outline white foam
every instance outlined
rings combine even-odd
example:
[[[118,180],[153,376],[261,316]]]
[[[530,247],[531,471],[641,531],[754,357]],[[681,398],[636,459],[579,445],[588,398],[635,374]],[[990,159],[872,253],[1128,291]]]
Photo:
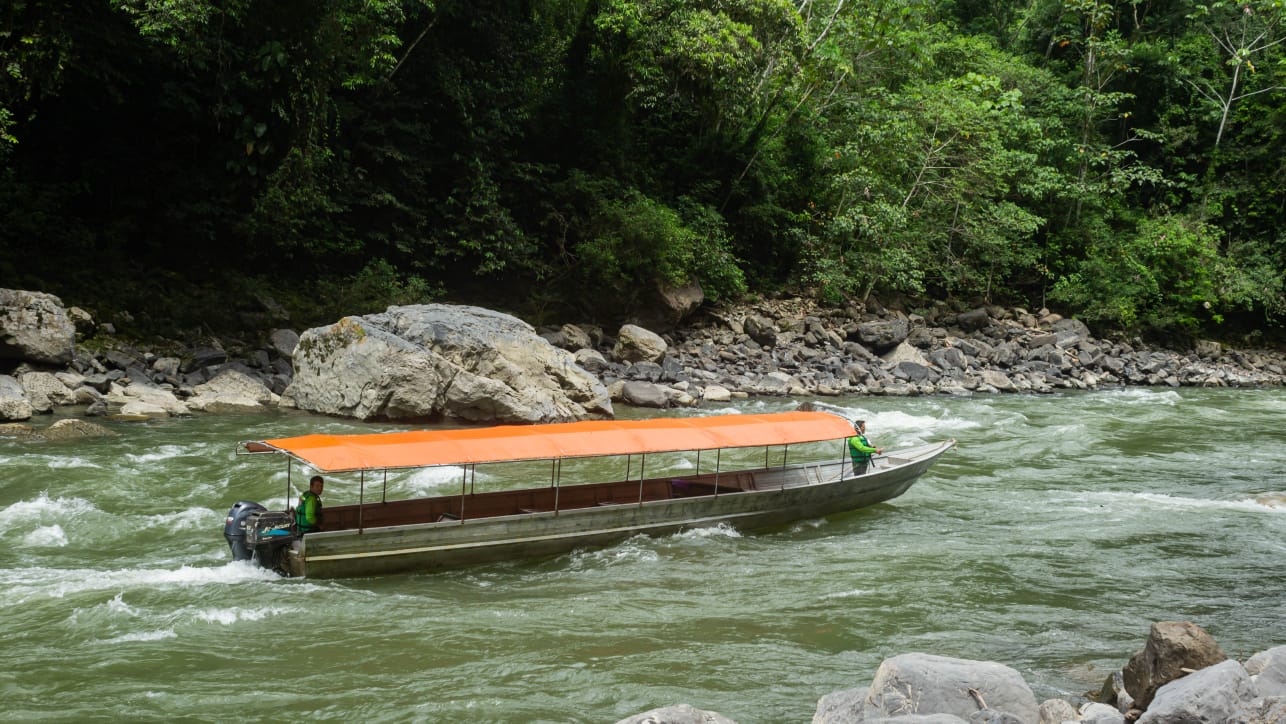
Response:
[[[459,492],[462,480],[467,475],[469,482],[487,482],[495,477],[482,471],[474,471],[466,473],[462,466],[439,466],[416,470],[391,486],[406,491],[406,497],[422,497],[439,494],[443,492]],[[368,492],[382,489],[382,480],[374,485],[368,484],[367,488]]]
[[[588,550],[580,549],[572,553],[570,566],[574,569],[582,569],[586,567],[607,567],[638,562],[654,563],[661,559],[651,538],[639,535],[610,548]]]
[[[5,508],[0,510],[0,532],[24,525],[34,524],[41,525],[68,520],[78,516],[94,513],[99,511],[93,504],[83,498],[50,498],[47,493],[42,491],[38,497],[32,500],[19,501]]]
[[[1173,390],[1158,391],[1145,388],[1129,387],[1106,391],[1102,393],[1104,397],[1109,398],[1115,403],[1139,405],[1157,405],[1174,406],[1182,400],[1181,394]]]
[[[65,547],[68,543],[67,537],[61,526],[55,524],[51,526],[42,526],[27,534],[23,539],[23,545],[27,547]]]
[[[909,433],[916,436],[926,437],[979,428],[982,423],[976,420],[950,416],[913,415],[899,410],[872,413],[866,417],[868,432],[876,434],[886,431],[892,434]]]
[[[825,518],[815,518],[798,521],[792,524],[789,529],[793,533],[799,533],[808,530],[814,530],[823,527],[827,522]]]
[[[672,538],[677,540],[692,539],[723,538],[741,538],[742,534],[731,526],[725,523],[720,523],[714,526],[689,529],[675,534]]]
[[[113,613],[122,613],[130,617],[136,617],[139,615],[136,609],[123,601],[123,594],[117,594],[113,599],[105,604],[108,610]]]
[[[81,468],[96,469],[101,469],[103,466],[85,459],[76,457],[39,456],[44,460],[38,467],[42,467],[50,469],[77,469]],[[35,462],[35,458],[31,457],[23,458],[23,463],[31,463]]]
[[[174,528],[209,529],[214,520],[222,521],[225,516],[211,509],[203,507],[193,507],[174,513],[166,513],[151,515],[143,517],[145,527],[164,526]]]
[[[151,451],[140,453],[126,453],[123,458],[132,463],[151,463],[161,461],[170,460],[192,454],[192,448],[176,445],[163,445]]]
[[[1083,497],[1088,500],[1105,499],[1113,506],[1119,506],[1122,498],[1137,504],[1141,501],[1146,509],[1195,509],[1224,510],[1259,513],[1286,513],[1286,496],[1270,494],[1262,494],[1252,497],[1230,500],[1208,499],[1193,498],[1156,493],[1132,492],[1103,492],[1089,494]]]
[[[687,409],[676,412],[676,416],[707,417],[726,415],[735,415],[744,414],[745,410],[732,406],[727,406],[720,408],[695,408]]]
[[[32,599],[59,598],[91,591],[154,590],[159,587],[196,587],[214,585],[230,585],[258,581],[279,581],[279,576],[248,561],[234,561],[218,567],[192,567],[184,565],[176,569],[121,569],[115,570],[38,568],[0,569],[0,589],[4,589],[16,604]]]
[[[823,599],[838,599],[860,597],[870,595],[871,591],[860,589],[854,589],[846,591],[827,593],[822,596]]]
[[[259,621],[272,616],[283,615],[295,613],[292,609],[277,607],[272,607],[261,609],[245,609],[234,607],[235,608],[205,609],[195,612],[196,618],[207,623],[215,623],[225,625],[231,625],[240,621]]]
[[[105,640],[102,644],[114,644],[136,642],[146,642],[173,639],[177,638],[176,632],[172,629],[163,629],[163,630],[139,632],[131,633]]]

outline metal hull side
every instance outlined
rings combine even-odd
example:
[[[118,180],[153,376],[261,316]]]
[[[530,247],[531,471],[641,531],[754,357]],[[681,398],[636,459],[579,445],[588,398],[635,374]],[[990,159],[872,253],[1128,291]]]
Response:
[[[901,496],[951,443],[946,443],[905,464],[838,481],[700,497],[677,498],[626,505],[618,505],[467,520],[308,534],[291,552],[289,562],[292,574],[318,578],[337,578],[409,571],[427,571],[496,561],[556,555],[578,548],[608,546],[639,534],[662,536],[689,529],[726,523],[745,531],[854,510]]]

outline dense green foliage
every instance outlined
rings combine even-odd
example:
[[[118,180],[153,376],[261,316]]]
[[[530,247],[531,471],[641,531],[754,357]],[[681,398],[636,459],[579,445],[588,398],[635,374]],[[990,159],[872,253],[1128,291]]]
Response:
[[[155,325],[230,324],[261,290],[320,320],[394,303],[450,298],[508,308],[534,317],[619,319],[649,304],[658,288],[696,281],[715,299],[789,288],[835,302],[878,296],[1058,306],[1102,326],[1190,333],[1279,331],[1286,316],[1286,7],[1281,0],[1239,2],[1034,0],[1016,4],[979,0],[535,0],[478,4],[439,0],[94,0],[12,0],[0,18],[0,285],[51,290],[106,315],[129,308]]]

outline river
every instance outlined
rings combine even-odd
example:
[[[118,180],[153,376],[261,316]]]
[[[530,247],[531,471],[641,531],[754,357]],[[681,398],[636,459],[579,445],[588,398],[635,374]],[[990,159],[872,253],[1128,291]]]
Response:
[[[221,532],[227,507],[240,498],[280,507],[286,494],[284,464],[234,455],[236,441],[315,432],[371,431],[390,427],[296,414],[200,417],[147,423],[108,423],[120,436],[59,444],[0,438],[0,576],[5,612],[0,621],[0,719],[13,720],[115,719],[610,722],[659,706],[686,702],[742,722],[808,722],[820,695],[869,683],[883,658],[910,651],[1001,662],[1019,670],[1041,700],[1093,691],[1143,643],[1154,620],[1192,620],[1213,634],[1229,655],[1240,659],[1286,640],[1286,390],[1129,389],[1058,395],[826,399],[867,420],[870,439],[885,449],[954,437],[960,444],[902,497],[870,509],[761,534],[716,529],[657,539],[637,538],[607,549],[442,573],[331,581],[286,580],[229,559]],[[398,479],[389,497],[455,489],[460,474],[447,469]],[[793,410],[797,400],[739,400],[724,411]],[[333,479],[325,492],[331,505],[356,501],[356,483]]]

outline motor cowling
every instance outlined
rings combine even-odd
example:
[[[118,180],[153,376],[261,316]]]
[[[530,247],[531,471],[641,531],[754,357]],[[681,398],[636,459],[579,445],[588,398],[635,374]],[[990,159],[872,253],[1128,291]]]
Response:
[[[264,506],[252,501],[238,501],[231,508],[227,514],[224,531],[225,536],[231,549],[233,560],[251,560],[254,555],[254,549],[253,542],[247,540],[248,532],[253,530],[254,519],[267,510]]]
[[[255,559],[260,566],[288,576],[287,552],[297,537],[294,532],[292,515],[285,511],[263,511],[247,519],[247,530],[246,545],[253,550]]]

